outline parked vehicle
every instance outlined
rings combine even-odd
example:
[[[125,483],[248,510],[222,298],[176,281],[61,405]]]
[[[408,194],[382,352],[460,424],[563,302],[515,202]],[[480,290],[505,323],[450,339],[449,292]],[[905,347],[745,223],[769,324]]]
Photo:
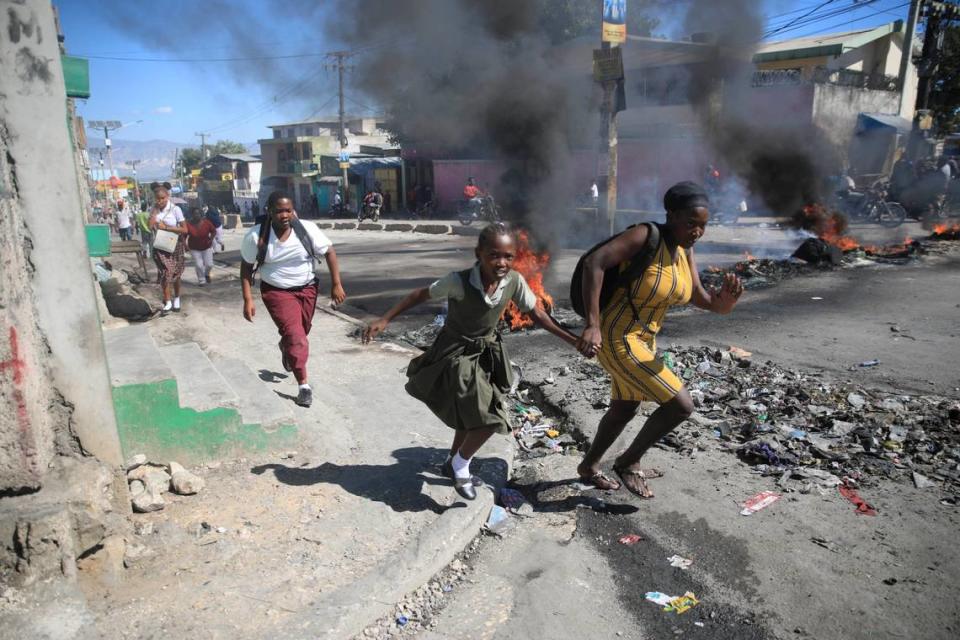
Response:
[[[500,211],[492,196],[485,195],[471,200],[461,200],[458,204],[458,218],[461,224],[468,226],[478,220],[488,222],[497,222],[501,220]]]
[[[337,203],[332,205],[331,205],[327,211],[326,216],[330,218],[352,218],[355,214],[348,206],[342,203]]]

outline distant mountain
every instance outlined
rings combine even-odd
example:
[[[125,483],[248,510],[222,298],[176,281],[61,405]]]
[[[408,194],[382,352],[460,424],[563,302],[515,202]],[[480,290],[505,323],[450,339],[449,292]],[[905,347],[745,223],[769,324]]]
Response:
[[[133,160],[139,160],[137,167],[138,177],[141,181],[170,178],[177,149],[196,148],[200,145],[180,143],[164,140],[152,140],[142,141],[119,138],[111,138],[113,146],[112,153],[114,170],[121,175],[132,175],[131,169],[126,163]],[[95,177],[99,177],[99,151],[104,149],[103,138],[88,137],[88,150]],[[248,153],[259,154],[259,145],[255,143],[246,143]],[[106,152],[104,151],[104,169],[108,168]]]

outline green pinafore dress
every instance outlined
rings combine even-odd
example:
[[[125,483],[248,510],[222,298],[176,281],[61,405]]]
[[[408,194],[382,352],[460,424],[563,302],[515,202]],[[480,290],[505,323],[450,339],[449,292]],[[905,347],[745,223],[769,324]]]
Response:
[[[488,306],[481,292],[469,283],[470,269],[459,273],[463,283],[464,294],[461,301],[450,298],[446,324],[429,350],[412,360],[407,370],[408,381],[405,387],[409,394],[425,403],[445,424],[456,430],[492,428],[501,433],[510,433],[510,421],[506,396],[513,380],[507,353],[497,326],[506,306],[515,296],[520,286],[518,273],[511,271],[499,302],[493,307]]]

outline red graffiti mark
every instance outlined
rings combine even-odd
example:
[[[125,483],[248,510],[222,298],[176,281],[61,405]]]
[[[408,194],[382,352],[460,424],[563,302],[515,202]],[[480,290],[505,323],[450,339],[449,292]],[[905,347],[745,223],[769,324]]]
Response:
[[[25,460],[32,457],[35,464],[33,448],[31,444],[30,429],[30,421],[22,388],[23,376],[27,363],[20,357],[17,332],[14,326],[9,328],[10,359],[0,362],[0,372],[12,370],[13,394],[16,408],[21,444],[21,451]]]

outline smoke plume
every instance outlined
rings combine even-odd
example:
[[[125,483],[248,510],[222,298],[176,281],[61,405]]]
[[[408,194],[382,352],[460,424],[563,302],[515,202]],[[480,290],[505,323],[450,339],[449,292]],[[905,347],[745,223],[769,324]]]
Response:
[[[728,0],[721,3],[710,0],[693,0],[684,22],[687,33],[705,32],[714,44],[714,55],[706,56],[703,62],[691,67],[690,99],[700,118],[702,129],[718,158],[744,180],[750,192],[762,199],[766,206],[781,216],[791,216],[805,205],[821,201],[821,193],[824,177],[838,165],[835,150],[827,143],[823,134],[810,120],[810,116],[796,118],[784,113],[784,93],[781,87],[766,88],[750,86],[754,69],[752,58],[762,38],[763,26],[760,3],[750,0]]]

